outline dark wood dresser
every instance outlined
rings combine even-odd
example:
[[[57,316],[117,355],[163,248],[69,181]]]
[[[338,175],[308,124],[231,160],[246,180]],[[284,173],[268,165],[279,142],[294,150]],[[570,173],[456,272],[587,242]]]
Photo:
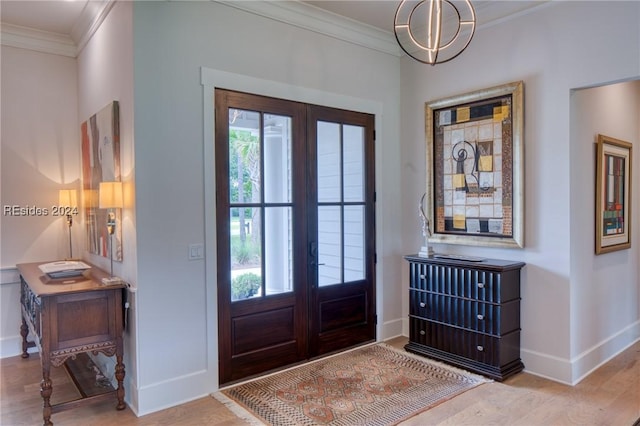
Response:
[[[524,366],[520,358],[520,272],[525,263],[490,259],[475,262],[427,257],[405,256],[410,265],[409,314],[410,339],[405,350],[437,359],[500,381],[523,370]]]
[[[23,358],[30,356],[27,351],[29,347],[37,346],[40,353],[42,369],[41,394],[43,401],[43,425],[52,425],[51,418],[52,413],[72,408],[82,402],[107,398],[114,398],[118,410],[125,409],[123,381],[125,376],[125,368],[123,362],[123,329],[122,284],[107,286],[102,285],[101,279],[109,274],[93,266],[80,277],[53,280],[41,272],[38,266],[45,262],[17,264],[21,279],[21,299],[22,323],[21,327]],[[53,389],[50,373],[51,366],[60,367],[70,358],[75,358],[78,354],[90,352],[96,354],[100,352],[108,356],[116,356],[115,377],[118,383],[117,389],[96,396],[51,406],[50,399]],[[28,342],[27,338],[29,331],[35,338],[35,342]]]

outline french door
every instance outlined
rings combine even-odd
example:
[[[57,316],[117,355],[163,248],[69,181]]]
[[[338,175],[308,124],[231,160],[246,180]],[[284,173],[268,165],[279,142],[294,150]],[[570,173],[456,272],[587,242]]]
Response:
[[[372,115],[217,89],[215,91],[216,199],[220,383],[227,383],[375,339],[375,325],[374,120]]]

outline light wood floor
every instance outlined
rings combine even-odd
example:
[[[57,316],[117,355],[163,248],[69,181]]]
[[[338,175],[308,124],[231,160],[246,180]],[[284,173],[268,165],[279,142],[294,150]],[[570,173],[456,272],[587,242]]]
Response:
[[[402,426],[445,425],[592,425],[631,426],[640,416],[640,341],[572,387],[524,373],[514,376],[502,383],[494,382],[481,385],[404,422]],[[220,425],[227,426],[244,424],[214,398],[206,397],[189,403],[137,418],[131,410],[115,411],[113,402],[98,403],[55,414],[51,418],[56,425],[82,426],[91,425],[115,426],[142,425]],[[4,426],[33,425],[41,424],[41,399],[39,394],[40,366],[38,357],[32,355],[27,361],[19,357],[5,358],[0,361],[0,424]],[[63,369],[55,368],[52,376],[54,387],[53,400],[57,402],[74,398],[74,390]],[[404,337],[387,342],[400,348],[407,342]]]

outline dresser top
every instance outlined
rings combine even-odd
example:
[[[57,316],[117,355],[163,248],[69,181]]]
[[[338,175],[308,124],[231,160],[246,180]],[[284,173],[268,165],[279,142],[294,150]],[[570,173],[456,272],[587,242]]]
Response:
[[[477,261],[473,261],[448,258],[438,258],[433,256],[427,257],[422,257],[414,254],[403,257],[408,261],[459,267],[489,270],[500,271],[504,271],[516,269],[520,269],[526,265],[524,262],[513,261],[487,258],[480,258],[483,260]]]
[[[38,266],[49,262],[34,262],[32,263],[24,263],[16,265],[19,272],[33,293],[37,296],[50,296],[68,293],[74,293],[101,290],[106,290],[120,288],[124,288],[124,284],[110,285],[103,285],[101,281],[104,278],[109,277],[108,273],[85,261],[91,268],[84,272],[82,276],[59,279],[51,279],[40,270]]]

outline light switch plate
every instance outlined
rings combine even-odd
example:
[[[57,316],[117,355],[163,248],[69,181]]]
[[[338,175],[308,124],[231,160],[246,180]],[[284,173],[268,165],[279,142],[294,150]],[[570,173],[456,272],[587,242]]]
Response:
[[[204,257],[204,244],[190,244],[188,248],[188,259],[191,260],[196,260],[203,259]]]

